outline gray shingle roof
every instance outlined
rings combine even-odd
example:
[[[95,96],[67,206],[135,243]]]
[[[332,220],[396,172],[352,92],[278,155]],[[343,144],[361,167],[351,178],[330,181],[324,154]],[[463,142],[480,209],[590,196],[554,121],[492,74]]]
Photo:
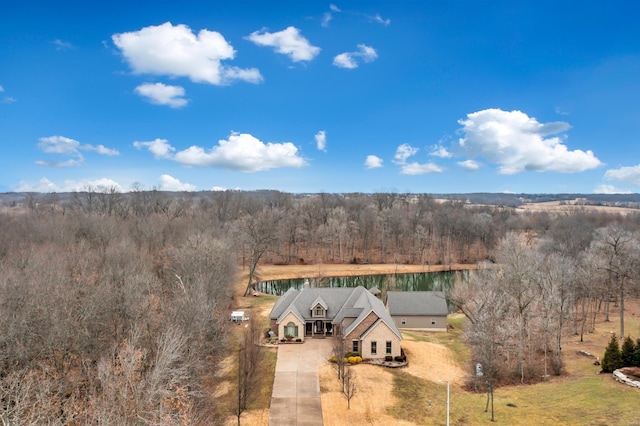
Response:
[[[361,322],[372,310],[395,333],[401,338],[401,334],[382,302],[362,286],[352,288],[305,288],[301,290],[290,289],[275,303],[269,317],[280,322],[286,312],[291,311],[300,316],[305,320],[313,320],[311,309],[320,299],[327,304],[326,319],[331,320],[334,324],[339,323],[345,318],[357,318],[343,331],[346,335]]]
[[[439,291],[387,291],[387,308],[391,316],[404,315],[425,315],[444,316],[448,314],[448,309],[444,293]]]

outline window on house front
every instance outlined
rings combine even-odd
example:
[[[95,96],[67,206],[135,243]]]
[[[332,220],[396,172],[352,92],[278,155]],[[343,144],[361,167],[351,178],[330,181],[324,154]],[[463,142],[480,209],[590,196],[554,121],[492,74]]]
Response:
[[[392,343],[391,341],[387,341],[386,344],[386,354],[388,355],[392,354]]]
[[[298,336],[298,326],[291,322],[285,326],[285,336],[289,336],[296,337]]]
[[[359,352],[359,342],[357,340],[353,340],[352,345],[352,352]]]
[[[401,323],[402,325],[406,325],[406,318],[401,318]]]
[[[435,325],[436,323],[436,319],[432,318],[431,321],[431,325]]]
[[[376,341],[372,341],[371,344],[371,353],[372,355],[376,355],[377,353],[377,343]]]
[[[323,317],[324,315],[324,310],[322,306],[318,306],[315,308],[314,315],[316,317]]]

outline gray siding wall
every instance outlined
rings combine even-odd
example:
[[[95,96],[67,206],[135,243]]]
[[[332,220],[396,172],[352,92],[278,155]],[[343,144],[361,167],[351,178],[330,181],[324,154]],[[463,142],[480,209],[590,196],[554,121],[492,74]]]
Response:
[[[425,329],[442,331],[446,331],[447,327],[447,316],[420,316],[398,315],[392,317],[397,327],[401,329],[403,328],[407,329],[411,328],[416,329]],[[402,324],[403,317],[406,321],[406,324]],[[435,324],[432,324],[432,320],[435,320]]]

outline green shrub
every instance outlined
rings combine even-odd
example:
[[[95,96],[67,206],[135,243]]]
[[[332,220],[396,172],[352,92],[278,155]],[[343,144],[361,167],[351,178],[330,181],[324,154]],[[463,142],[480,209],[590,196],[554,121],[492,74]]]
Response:
[[[329,361],[332,363],[337,363],[337,358],[334,354],[330,359]]]
[[[404,362],[406,361],[406,357],[405,355],[395,356],[395,361],[400,362]]]
[[[302,339],[300,338],[298,338],[294,341],[298,342],[302,342]]]
[[[391,361],[393,360],[393,356],[389,355],[388,355],[386,356],[385,357],[385,361]]]

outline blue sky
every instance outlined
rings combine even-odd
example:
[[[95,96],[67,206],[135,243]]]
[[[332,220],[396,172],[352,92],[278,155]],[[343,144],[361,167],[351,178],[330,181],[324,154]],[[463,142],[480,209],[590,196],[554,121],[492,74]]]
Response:
[[[334,1],[176,1],[96,2],[5,0],[0,6],[0,191],[62,192],[113,185],[126,192],[134,185],[170,190],[273,189],[289,192],[374,192],[382,190],[421,193],[479,192],[578,193],[640,192],[640,140],[636,132],[640,117],[640,5],[633,1]]]

